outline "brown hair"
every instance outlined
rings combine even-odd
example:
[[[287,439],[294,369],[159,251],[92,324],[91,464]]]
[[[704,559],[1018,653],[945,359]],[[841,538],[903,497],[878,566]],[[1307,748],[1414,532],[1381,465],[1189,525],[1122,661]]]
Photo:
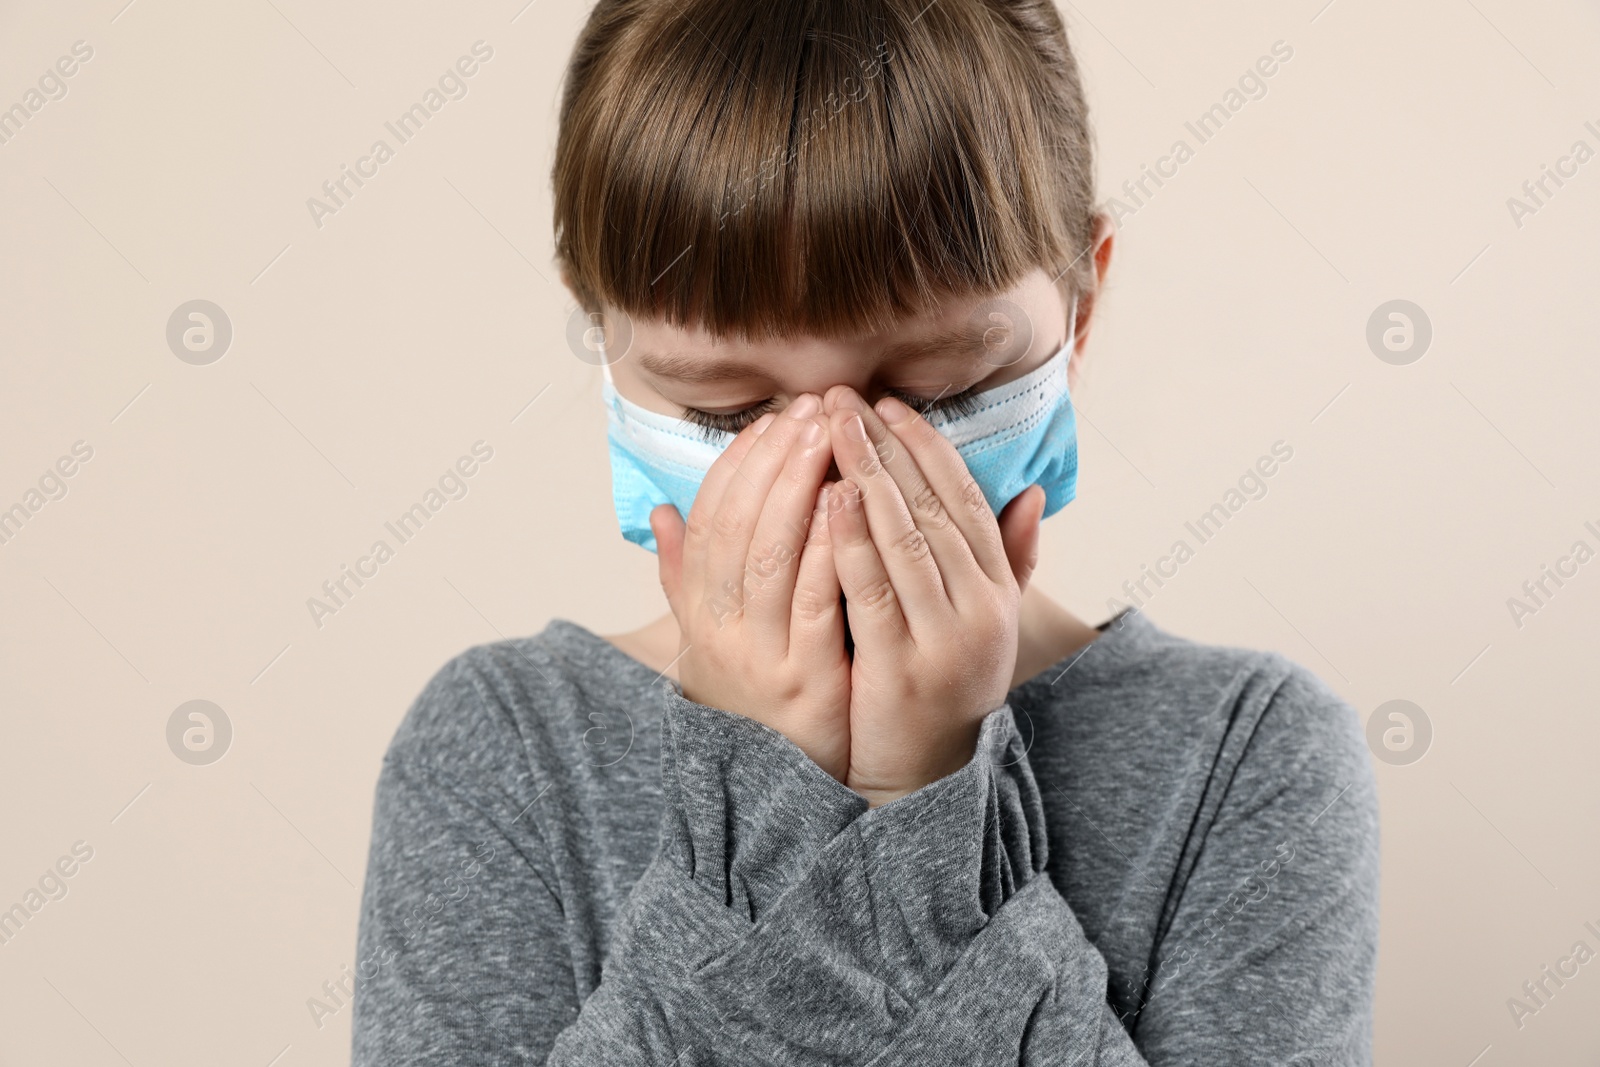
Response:
[[[599,0],[577,42],[566,76],[553,178],[556,254],[578,299],[588,308],[612,307],[725,336],[845,335],[885,329],[901,318],[930,311],[943,296],[994,294],[1039,267],[1081,292],[1093,284],[1094,189],[1091,136],[1076,64],[1052,0]]]

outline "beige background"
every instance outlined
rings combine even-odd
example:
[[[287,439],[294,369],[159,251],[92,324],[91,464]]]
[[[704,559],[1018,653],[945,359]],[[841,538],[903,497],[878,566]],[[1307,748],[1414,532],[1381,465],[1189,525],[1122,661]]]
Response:
[[[614,534],[596,369],[568,352],[566,295],[551,281],[548,174],[559,72],[587,5],[576,0],[429,5],[109,0],[0,8],[0,107],[10,107],[79,39],[94,55],[0,152],[0,509],[12,506],[80,439],[94,454],[0,551],[0,908],[16,903],[79,840],[94,855],[0,952],[0,1063],[306,1065],[347,1061],[349,1008],[315,1025],[306,1002],[351,964],[375,773],[393,729],[426,678],[460,648],[570,618],[602,631],[632,627],[662,610],[652,558]],[[1088,0],[1064,8],[1086,70],[1107,197],[1157,158],[1277,40],[1294,58],[1124,226],[1083,387],[1081,499],[1046,525],[1042,585],[1092,622],[1278,439],[1294,457],[1148,604],[1159,625],[1204,641],[1277,649],[1317,670],[1365,716],[1391,698],[1417,702],[1435,731],[1423,760],[1379,765],[1385,858],[1376,1037],[1379,1064],[1591,1065],[1600,1060],[1600,962],[1591,962],[1519,1029],[1506,1001],[1600,925],[1597,807],[1600,562],[1589,562],[1519,629],[1506,602],[1580,538],[1600,548],[1596,428],[1600,161],[1593,160],[1518,228],[1506,201],[1580,139],[1600,150],[1600,7],[1510,0],[1256,0],[1220,5]],[[468,86],[319,229],[305,205],[480,38],[495,50]],[[320,629],[305,604],[480,439],[494,458]],[[203,367],[175,359],[163,335],[173,309],[199,297],[225,308],[235,335],[223,359]],[[1405,367],[1379,361],[1364,338],[1373,309],[1396,297],[1417,302],[1433,322],[1432,348]],[[235,730],[224,759],[191,767],[167,748],[167,719],[190,699],[215,701]]]

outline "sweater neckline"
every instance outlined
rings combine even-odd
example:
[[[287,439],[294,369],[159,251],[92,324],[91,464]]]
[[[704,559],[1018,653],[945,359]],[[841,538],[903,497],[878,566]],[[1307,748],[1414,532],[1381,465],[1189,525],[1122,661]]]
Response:
[[[1094,627],[1101,634],[1093,641],[1059,659],[1053,664],[1013,687],[1008,695],[1008,701],[1015,705],[1019,697],[1050,693],[1059,694],[1087,684],[1122,664],[1148,644],[1160,631],[1139,608],[1128,607]]]
[[[1008,692],[1008,701],[1014,703],[1021,696],[1054,692],[1058,694],[1087,683],[1094,677],[1124,661],[1160,631],[1139,609],[1129,607],[1096,626],[1100,636],[1015,686]],[[547,624],[544,633],[566,635],[588,645],[622,671],[647,679],[644,684],[651,685],[663,680],[677,687],[671,678],[634,657],[586,626],[566,618],[554,617]]]

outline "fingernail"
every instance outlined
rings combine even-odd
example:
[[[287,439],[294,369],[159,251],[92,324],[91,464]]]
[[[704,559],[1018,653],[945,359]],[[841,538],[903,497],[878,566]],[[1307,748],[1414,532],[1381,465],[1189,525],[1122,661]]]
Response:
[[[848,436],[857,441],[864,442],[869,440],[864,424],[859,414],[852,414],[846,422],[845,429]]]
[[[875,410],[886,423],[893,425],[903,422],[913,414],[912,409],[907,405],[893,397],[883,397],[875,406]]]
[[[802,443],[808,446],[815,445],[821,438],[823,434],[823,427],[814,420],[807,422],[801,431],[800,435]]]
[[[798,419],[809,418],[821,409],[821,401],[815,394],[805,393],[795,399],[786,410],[786,414],[789,418]]]
[[[752,424],[754,432],[757,436],[764,433],[775,417],[774,413],[769,412],[763,415]]]

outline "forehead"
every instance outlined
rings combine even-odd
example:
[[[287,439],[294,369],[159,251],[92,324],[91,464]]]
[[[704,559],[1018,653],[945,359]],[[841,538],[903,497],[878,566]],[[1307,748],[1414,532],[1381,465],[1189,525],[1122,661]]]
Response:
[[[952,357],[980,355],[997,340],[994,331],[976,323],[964,323],[952,328],[942,328],[893,339],[880,338],[840,340],[818,339],[748,343],[656,347],[648,343],[636,345],[637,364],[652,375],[697,384],[734,380],[759,375],[803,356],[806,351],[822,348],[858,350],[878,362],[908,364]]]
[[[660,320],[629,319],[626,326],[628,358],[652,376],[693,384],[738,380],[762,375],[821,357],[843,357],[880,364],[914,365],[933,361],[985,357],[999,364],[1008,363],[1018,347],[1027,348],[1036,332],[1055,330],[1062,311],[1059,292],[1042,270],[1000,294],[945,299],[934,312],[904,319],[892,328],[864,334],[835,337],[807,336],[778,338],[716,337],[704,329],[678,326]]]

